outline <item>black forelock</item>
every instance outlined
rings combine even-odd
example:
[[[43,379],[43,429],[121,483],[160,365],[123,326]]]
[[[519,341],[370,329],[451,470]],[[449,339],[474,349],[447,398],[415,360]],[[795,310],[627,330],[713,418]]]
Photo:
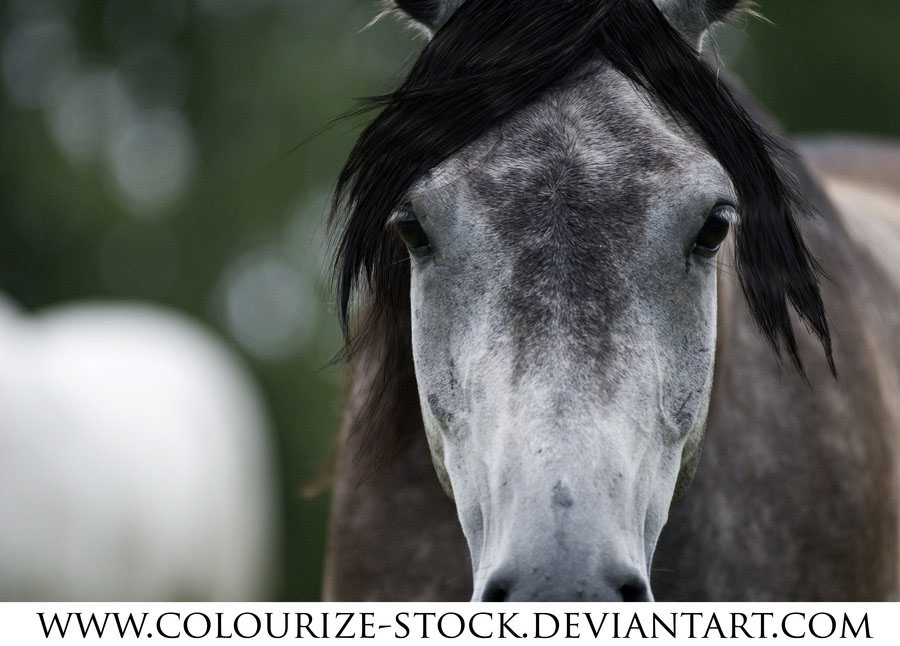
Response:
[[[441,12],[441,4],[439,0],[394,0],[396,6],[412,18],[426,25],[434,25],[437,21]]]
[[[417,179],[594,58],[602,57],[658,100],[676,118],[698,134],[731,177],[740,199],[740,220],[736,229],[737,271],[753,317],[776,352],[785,352],[802,372],[787,303],[819,338],[831,362],[831,343],[817,278],[818,268],[802,240],[794,217],[810,210],[780,158],[784,153],[777,139],[752,120],[710,69],[650,0],[467,0],[434,35],[397,91],[367,100],[366,108],[384,108],[361,135],[339,177],[332,220],[340,234],[335,261],[341,320],[350,350],[374,343],[373,336],[395,335],[400,345],[393,354],[409,356],[409,340],[397,333],[399,320],[408,320],[409,270],[404,250],[384,224]],[[370,292],[369,319],[351,335],[350,303],[361,280]],[[734,2],[710,0],[709,5],[718,11],[733,8]]]

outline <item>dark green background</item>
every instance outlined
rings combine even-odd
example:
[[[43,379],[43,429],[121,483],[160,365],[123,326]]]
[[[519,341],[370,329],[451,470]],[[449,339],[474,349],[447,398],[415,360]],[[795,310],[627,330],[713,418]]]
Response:
[[[339,415],[341,370],[325,365],[340,346],[324,270],[326,238],[321,224],[329,190],[360,124],[345,123],[298,147],[302,141],[355,103],[353,98],[389,90],[421,43],[390,19],[361,31],[378,10],[376,0],[10,0],[0,5],[3,76],[0,85],[0,288],[31,310],[70,299],[121,298],[159,301],[196,315],[227,336],[257,371],[273,412],[279,450],[286,527],[283,598],[318,599],[328,496],[304,497],[303,492],[327,464]],[[774,24],[743,17],[717,35],[722,55],[791,131],[859,131],[900,136],[900,40],[900,4],[891,1],[763,0],[759,8]],[[160,161],[179,154],[184,172],[171,177]]]

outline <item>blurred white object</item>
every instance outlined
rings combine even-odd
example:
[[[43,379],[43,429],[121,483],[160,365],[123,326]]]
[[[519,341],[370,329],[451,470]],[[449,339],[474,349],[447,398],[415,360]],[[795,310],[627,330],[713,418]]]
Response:
[[[229,351],[209,333],[179,315],[147,306],[88,304],[54,309],[33,317],[21,313],[0,295],[0,600],[255,600],[272,593],[273,558],[279,536],[269,429],[257,390]]]

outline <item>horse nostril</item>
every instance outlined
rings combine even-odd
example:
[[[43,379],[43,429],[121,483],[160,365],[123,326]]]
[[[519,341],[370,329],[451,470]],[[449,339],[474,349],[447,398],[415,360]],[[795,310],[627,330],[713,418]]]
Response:
[[[507,582],[501,581],[490,581],[486,587],[482,596],[482,601],[487,602],[503,602],[507,601],[509,594],[509,586]]]
[[[643,581],[635,580],[624,585],[618,590],[622,601],[625,602],[635,602],[650,601],[646,584]]]

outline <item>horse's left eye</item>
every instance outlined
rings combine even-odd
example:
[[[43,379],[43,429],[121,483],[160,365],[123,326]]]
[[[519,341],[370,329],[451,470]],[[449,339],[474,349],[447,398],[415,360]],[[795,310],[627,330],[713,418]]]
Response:
[[[397,233],[413,255],[420,256],[427,255],[430,251],[430,245],[426,234],[412,208],[408,207],[403,207],[392,219],[392,223]]]
[[[727,214],[732,207],[725,205],[721,205],[713,209],[697,236],[692,249],[692,253],[698,253],[702,255],[712,255],[716,253],[727,236],[730,226],[730,221]]]

